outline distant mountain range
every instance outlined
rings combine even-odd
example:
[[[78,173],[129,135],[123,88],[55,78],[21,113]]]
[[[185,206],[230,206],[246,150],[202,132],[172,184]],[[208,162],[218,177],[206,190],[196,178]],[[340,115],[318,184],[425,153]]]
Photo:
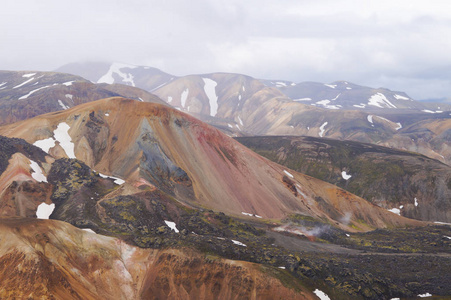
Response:
[[[276,88],[293,101],[302,102],[306,104],[329,109],[339,109],[373,111],[383,109],[399,109],[418,110],[427,113],[441,113],[445,111],[451,111],[451,105],[447,103],[428,103],[416,101],[408,96],[405,92],[396,92],[383,88],[374,88],[366,87],[345,81],[338,81],[327,84],[315,82],[304,82],[298,83],[282,80],[258,80],[266,86]],[[161,88],[170,84],[179,79],[189,77],[194,81],[196,77],[188,76],[178,77],[164,72],[158,69],[150,67],[137,66],[121,63],[73,63],[61,67],[55,71],[79,75],[97,83],[119,83],[137,87],[152,92],[157,91]],[[250,77],[237,74],[228,74],[227,83],[224,82],[224,78],[219,78],[214,82],[199,82],[191,87],[191,94],[188,84],[189,79],[183,80],[187,86],[188,91],[184,97],[179,93],[172,95],[169,99],[161,98],[168,102],[175,100],[174,105],[182,109],[186,109],[190,106],[191,112],[207,114],[214,116],[219,112],[212,102],[203,103],[205,106],[210,103],[210,110],[196,108],[189,105],[190,99],[198,97],[205,98],[209,100],[215,98],[214,93],[210,93],[208,85],[221,84],[226,85],[236,81],[229,77],[235,77],[237,81],[242,81],[237,77]],[[247,95],[234,90],[234,96],[244,100]],[[218,73],[200,75],[198,78],[208,78],[212,76],[218,77]],[[218,105],[222,104],[225,95],[217,94]],[[203,95],[195,88],[198,84],[205,88]],[[179,101],[185,97],[184,101]],[[199,99],[202,103],[203,99]]]
[[[377,89],[360,86],[344,81],[327,84],[309,82],[297,83],[281,80],[258,80],[245,75],[222,73],[176,77],[154,68],[134,66],[116,63],[110,64],[92,64],[87,63],[66,65],[58,70],[84,76],[95,82],[115,82],[137,86],[156,95],[169,104],[219,128],[230,135],[236,136],[247,135],[297,135],[314,136],[353,140],[372,143],[421,153],[448,163],[451,163],[450,122],[451,105],[443,103],[439,104],[418,102],[412,99],[404,92],[395,92],[381,88]]]

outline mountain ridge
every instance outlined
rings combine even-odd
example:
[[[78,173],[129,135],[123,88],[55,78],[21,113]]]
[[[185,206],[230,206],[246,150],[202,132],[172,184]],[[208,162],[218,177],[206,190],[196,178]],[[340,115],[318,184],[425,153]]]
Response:
[[[369,227],[408,222],[412,221],[398,219],[390,213],[369,204],[364,200],[337,188],[302,174],[294,173],[262,158],[217,130],[186,114],[162,105],[117,98],[111,98],[81,105],[69,110],[40,116],[17,123],[0,127],[0,134],[13,137],[21,137],[35,144],[39,140],[57,139],[56,131],[63,122],[67,124],[67,132],[71,137],[76,157],[88,164],[91,168],[133,183],[146,182],[147,187],[158,186],[166,192],[184,202],[217,209],[233,215],[239,215],[243,212],[279,219],[288,213],[298,211],[302,213],[326,218],[338,225],[351,230],[348,219],[342,216],[349,214],[363,217],[364,210],[368,215],[375,214],[378,218],[364,217]],[[67,145],[56,143],[47,151],[57,158],[67,156]],[[363,229],[367,226],[351,218],[351,223]],[[354,201],[339,202],[352,197]],[[331,214],[323,212],[326,206]],[[163,183],[159,178],[167,178]]]
[[[393,92],[386,89],[374,89],[360,86],[343,81],[330,84],[308,83],[306,89],[317,96],[299,95],[293,98],[306,97],[313,100],[303,101],[295,101],[285,94],[305,85],[273,80],[273,84],[244,75],[228,73],[211,73],[200,75],[192,75],[177,77],[156,88],[152,86],[152,92],[169,104],[219,128],[231,136],[256,135],[304,135],[357,140],[412,151],[416,151],[447,163],[451,160],[450,146],[448,141],[437,136],[429,125],[437,120],[450,118],[451,107],[444,104],[440,106],[413,101],[407,94],[400,92]],[[405,134],[404,128],[414,124],[416,129]],[[354,100],[350,99],[340,104],[345,94],[351,95]],[[134,69],[126,69],[128,77],[138,75],[132,73]],[[423,135],[424,125],[430,133]],[[152,78],[152,74],[148,74],[146,78]],[[308,87],[313,84],[314,88]],[[315,106],[309,104],[311,101]]]

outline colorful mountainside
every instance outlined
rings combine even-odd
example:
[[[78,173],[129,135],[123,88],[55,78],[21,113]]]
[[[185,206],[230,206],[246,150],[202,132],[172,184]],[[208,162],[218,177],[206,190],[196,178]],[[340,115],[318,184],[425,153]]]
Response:
[[[407,220],[396,218],[390,213],[336,187],[304,175],[293,172],[262,158],[217,130],[187,115],[165,106],[118,98],[111,98],[81,105],[69,110],[40,116],[24,121],[0,127],[0,135],[22,138],[40,147],[56,158],[64,157],[78,158],[97,171],[120,178],[131,184],[158,188],[184,203],[198,207],[212,208],[233,215],[240,215],[244,212],[261,216],[265,218],[280,219],[292,213],[298,213],[335,222],[348,231],[354,228],[365,230],[371,228],[407,224]]]
[[[428,221],[451,222],[451,168],[447,165],[419,154],[368,144],[351,141],[342,141],[323,138],[307,137],[286,137],[269,136],[265,137],[241,137],[235,139],[262,156],[301,173],[306,174],[336,185],[377,205],[398,213],[406,217]]]
[[[53,220],[19,219],[0,219],[0,237],[2,241],[0,248],[0,298],[5,299],[21,298],[46,299],[196,299],[211,299],[215,297],[226,299],[237,297],[249,299],[314,299],[314,294],[296,283],[288,274],[284,274],[286,280],[294,282],[296,289],[285,287],[281,281],[263,270],[258,265],[246,262],[228,260],[217,258],[212,259],[194,251],[144,249],[129,245],[121,240],[78,229],[64,222]]]
[[[435,276],[446,273],[449,254],[436,256],[436,252],[449,253],[450,242],[446,239],[448,226],[429,226],[391,213],[332,185],[296,172],[264,159],[214,128],[168,106],[120,98],[109,98],[0,127],[0,134],[25,139],[2,137],[0,192],[2,218],[0,233],[8,242],[0,247],[1,274],[14,274],[0,284],[1,297],[112,298],[136,299],[183,298],[209,299],[213,293],[227,299],[235,297],[262,299],[287,298],[314,299],[322,290],[335,299],[361,298],[376,299],[387,296],[414,296],[427,291],[439,295],[449,295],[447,276]],[[369,233],[358,234],[373,228],[388,228],[374,234],[374,240],[396,238],[389,244],[368,242]],[[419,273],[430,285],[417,285],[409,267],[423,270]],[[388,275],[394,257],[400,264],[397,276]],[[428,253],[425,258],[409,264],[416,252]],[[63,221],[33,219],[35,215]],[[410,230],[394,227],[415,226]],[[39,274],[39,280],[26,274]],[[15,268],[19,259],[24,263]],[[67,223],[86,230],[76,229]]]

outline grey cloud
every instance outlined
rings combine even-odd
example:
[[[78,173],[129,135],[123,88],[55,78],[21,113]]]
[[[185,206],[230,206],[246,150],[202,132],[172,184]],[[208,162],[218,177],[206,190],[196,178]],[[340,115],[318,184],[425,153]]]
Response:
[[[451,94],[449,67],[451,63],[451,42],[447,37],[451,35],[450,3],[436,0],[427,3],[420,1],[381,1],[372,7],[366,2],[349,0],[331,1],[228,1],[210,0],[188,1],[118,1],[63,1],[49,0],[37,1],[5,2],[0,13],[0,26],[6,30],[1,30],[0,69],[32,69],[51,70],[70,62],[89,60],[119,61],[141,65],[151,65],[173,74],[181,75],[219,71],[238,72],[261,78],[288,79],[296,82],[310,80],[325,82],[337,80],[349,80],[361,85],[381,86],[404,91],[416,98],[447,97]]]

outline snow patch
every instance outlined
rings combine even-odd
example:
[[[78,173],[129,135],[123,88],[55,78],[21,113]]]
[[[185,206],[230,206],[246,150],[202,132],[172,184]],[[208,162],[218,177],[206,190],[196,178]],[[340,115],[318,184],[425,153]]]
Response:
[[[300,194],[305,198],[307,198],[306,194],[304,194],[301,190],[301,186],[298,184],[296,184],[296,191]]]
[[[99,172],[99,176],[103,178],[107,178],[114,179],[114,183],[118,185],[121,185],[125,183],[126,182],[122,179],[117,177],[105,175]]]
[[[205,84],[204,86],[204,90],[209,100],[210,108],[210,115],[212,116],[216,116],[218,108],[218,104],[217,102],[218,98],[216,94],[216,90],[217,82],[211,79],[207,78],[202,78]]]
[[[338,98],[341,94],[340,92],[336,97],[331,100],[334,101],[337,99],[338,99]]]
[[[170,96],[169,95],[167,99],[169,100],[166,102],[171,103],[173,99],[171,96]]]
[[[229,128],[233,128],[233,126],[229,123],[227,124]]]
[[[346,87],[347,90],[351,90],[353,88],[349,87]]]
[[[262,218],[261,216],[255,214],[243,212],[241,213],[244,215],[253,217]]]
[[[401,96],[402,95],[395,94],[393,97],[398,100],[411,100],[407,97]]]
[[[323,100],[316,102],[316,104],[323,105],[325,106],[330,103],[330,100],[325,99],[327,100]]]
[[[307,98],[309,97],[305,98],[293,99],[293,101],[310,101],[313,99],[311,98]]]
[[[52,137],[34,142],[33,145],[37,146],[47,153],[48,153],[49,149],[55,146],[55,142],[58,141],[60,145],[66,153],[69,158],[76,158],[74,152],[74,145],[68,132],[70,127],[66,122],[61,122],[54,131],[54,137]]]
[[[82,230],[95,234],[96,234],[96,232],[89,228],[82,228]]]
[[[451,237],[447,236],[443,236],[446,238],[451,240]]]
[[[374,126],[373,119],[373,115],[368,115],[367,118],[368,122],[372,124],[373,128]]]
[[[179,231],[176,226],[176,223],[171,221],[168,221],[164,220],[164,221],[169,228],[173,230],[177,233],[179,233]]]
[[[123,82],[130,85],[135,86],[135,84],[133,80],[133,75],[129,73],[123,73],[120,69],[127,68],[132,69],[136,68],[136,66],[120,63],[113,63],[110,67],[107,73],[100,78],[97,82],[98,83],[104,83],[113,84],[115,80],[114,79],[113,74],[117,74],[118,76],[122,78],[122,82]]]
[[[428,293],[423,293],[425,294],[420,294],[417,296],[421,298],[428,297],[432,297],[432,294]]]
[[[331,88],[335,89],[337,85],[323,84],[326,86],[330,88]]]
[[[61,100],[58,100],[58,104],[65,110],[69,109],[70,107],[65,105]]]
[[[241,126],[244,126],[242,121],[240,117],[238,115],[239,124],[240,122]]]
[[[390,102],[385,96],[385,95],[381,93],[377,93],[373,95],[368,99],[368,105],[372,105],[381,108],[398,108]]]
[[[20,84],[12,88],[15,89],[20,87],[24,85],[25,85],[35,79],[34,78],[34,77],[31,78]]]
[[[61,146],[66,153],[69,158],[76,158],[74,152],[74,145],[70,136],[68,133],[70,127],[67,123],[63,122],[61,122],[54,131],[54,136],[55,140],[59,142]]]
[[[184,109],[186,102],[189,92],[189,89],[188,88],[184,90],[181,94],[181,104]]]
[[[331,109],[340,109],[341,107],[341,105],[329,105],[330,101],[330,100],[325,99],[327,100],[323,100],[316,102],[316,104],[324,106],[324,108]]]
[[[429,110],[421,110],[424,112],[428,113],[432,113],[432,114],[436,113],[436,112]]]
[[[238,241],[232,239],[231,241],[235,244],[240,246],[247,247],[245,244]]]
[[[398,215],[400,215],[400,211],[401,213],[400,209],[396,208],[392,208],[392,209],[387,210]]]
[[[66,94],[65,97],[69,99],[73,100],[73,95],[69,94]]]
[[[418,205],[418,201],[416,197],[414,199],[414,204],[416,208]]]
[[[331,300],[328,295],[321,291],[322,290],[316,289],[312,292],[319,298],[321,299],[319,300]]]
[[[33,178],[38,182],[47,182],[47,178],[45,176],[42,172],[42,170],[36,162],[32,160],[30,160],[30,166],[33,171],[31,174],[32,178]]]
[[[290,173],[288,171],[284,170],[283,172],[287,175],[292,178],[294,178],[294,176]]]
[[[29,78],[37,74],[35,73],[28,73],[30,74],[26,74],[22,75],[22,77],[27,78]]]
[[[285,267],[281,266],[277,267],[280,269],[287,269]]]
[[[105,117],[106,115],[108,118],[109,114],[110,113],[105,113]]]
[[[353,176],[348,174],[347,175],[346,171],[342,171],[341,174],[343,179],[348,180]]]
[[[121,185],[125,183],[126,182],[122,179],[115,177],[113,177],[109,176],[114,179],[115,179],[114,183],[118,185]]]
[[[276,82],[276,87],[285,87],[288,85],[286,83],[282,82]]]
[[[19,100],[25,99],[27,98],[34,93],[38,91],[46,88],[50,86],[43,86],[45,87],[41,87],[37,89],[31,91],[27,94],[19,98]]]
[[[76,81],[70,81],[62,83],[62,84],[66,86],[71,86],[73,83],[74,82]]]
[[[326,125],[327,127],[328,122],[323,123],[320,127],[320,129],[319,136],[322,137],[324,136],[325,128]]]
[[[399,123],[401,122],[395,123],[399,126],[395,128],[395,130],[399,130],[403,128],[401,123]]]
[[[51,137],[46,139],[40,140],[39,140],[33,143],[33,145],[38,147],[42,149],[44,152],[48,153],[50,148],[54,147],[55,145],[55,140]]]
[[[450,225],[451,227],[451,223],[448,223],[435,221],[434,223],[436,224],[443,225]]]
[[[36,215],[38,219],[49,219],[49,218],[53,211],[55,207],[55,204],[53,203],[49,205],[44,202],[37,207]]]
[[[366,104],[361,103],[358,105],[353,105],[354,107],[361,108],[365,108],[366,106]]]

